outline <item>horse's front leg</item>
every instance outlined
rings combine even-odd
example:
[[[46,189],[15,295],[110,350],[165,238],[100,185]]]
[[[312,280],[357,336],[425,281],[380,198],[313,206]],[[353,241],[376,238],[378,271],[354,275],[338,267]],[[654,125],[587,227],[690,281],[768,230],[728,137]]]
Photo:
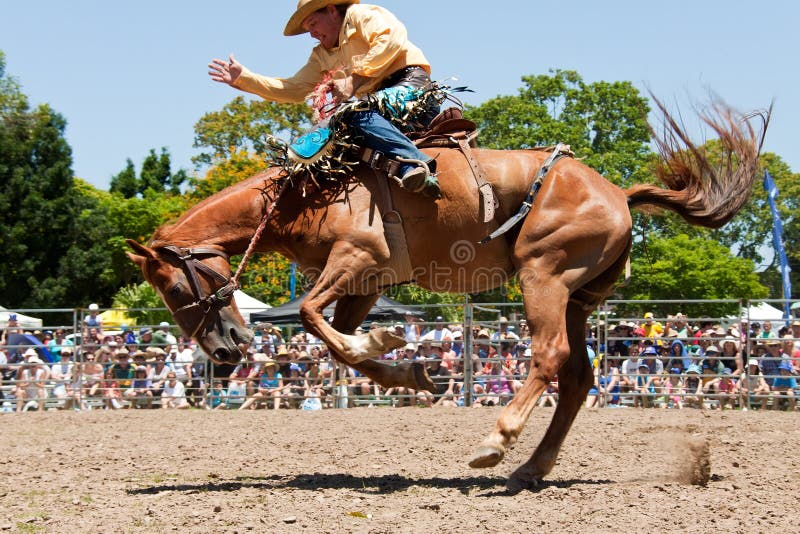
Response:
[[[356,335],[345,335],[329,324],[322,315],[323,309],[333,302],[366,290],[370,281],[369,274],[377,272],[376,267],[386,259],[380,257],[380,249],[369,251],[344,241],[339,241],[332,247],[327,263],[318,280],[307,296],[300,309],[301,320],[306,328],[317,336],[345,363],[352,366],[376,356],[380,356],[394,349],[405,345],[405,340],[391,333],[385,328],[371,329],[368,334]],[[343,317],[336,323],[345,325]],[[369,298],[376,299],[377,295],[373,295]]]

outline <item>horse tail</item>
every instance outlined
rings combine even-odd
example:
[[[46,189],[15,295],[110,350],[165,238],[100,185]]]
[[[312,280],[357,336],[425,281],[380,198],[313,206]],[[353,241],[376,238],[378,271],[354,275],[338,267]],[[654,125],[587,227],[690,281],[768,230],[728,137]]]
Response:
[[[659,100],[653,97],[662,115],[662,132],[660,136],[651,125],[651,132],[661,157],[654,170],[654,174],[667,189],[652,185],[636,185],[625,191],[630,207],[666,208],[677,213],[690,223],[711,228],[718,228],[730,221],[748,200],[758,171],[758,158],[771,114],[771,109],[744,115],[717,100],[712,103],[709,110],[700,114],[701,120],[719,136],[719,153],[715,147],[697,147],[690,140],[682,127]],[[757,131],[750,122],[755,118],[761,119],[761,126]]]

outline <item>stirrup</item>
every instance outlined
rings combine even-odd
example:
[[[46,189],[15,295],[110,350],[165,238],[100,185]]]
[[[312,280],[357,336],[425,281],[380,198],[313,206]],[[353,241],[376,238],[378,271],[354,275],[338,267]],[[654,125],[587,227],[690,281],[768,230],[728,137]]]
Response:
[[[415,167],[406,172],[403,176],[396,178],[401,187],[411,192],[416,193],[422,192],[425,189],[432,174],[429,165],[423,161],[415,159],[396,157],[395,160],[408,164],[414,164]]]

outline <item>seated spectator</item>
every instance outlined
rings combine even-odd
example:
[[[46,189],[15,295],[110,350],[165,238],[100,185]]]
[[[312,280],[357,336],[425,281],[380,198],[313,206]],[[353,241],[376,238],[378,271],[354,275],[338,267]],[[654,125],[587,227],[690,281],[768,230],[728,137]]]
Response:
[[[743,372],[744,368],[738,342],[734,336],[727,335],[722,341],[721,353],[719,357],[720,363],[725,367],[731,369],[734,377],[738,377]]]
[[[701,365],[704,390],[708,393],[716,393],[715,388],[717,384],[716,379],[723,371],[725,367],[719,359],[720,349],[715,345],[709,345],[705,350],[705,355]]]
[[[718,399],[720,409],[723,410],[727,408],[733,409],[735,407],[736,391],[736,384],[731,369],[724,367],[719,376],[715,377],[711,381],[704,385],[704,395]]]
[[[289,376],[284,378],[284,390],[282,395],[287,405],[292,408],[298,409],[305,396],[305,379],[301,373],[302,369],[298,363],[291,363],[289,367]]]
[[[691,360],[684,344],[680,339],[675,339],[670,344],[665,367],[666,369],[679,368],[682,372],[687,369],[691,364]]]
[[[16,408],[17,412],[26,411],[35,406],[41,412],[44,408],[44,404],[47,397],[47,392],[45,386],[50,373],[45,369],[42,361],[32,349],[27,349],[34,354],[27,356],[25,361],[17,373],[14,393],[16,400]]]
[[[483,396],[476,398],[476,406],[481,405],[493,406],[498,405],[505,406],[510,400],[512,396],[511,382],[513,381],[510,371],[503,365],[503,361],[499,358],[494,358],[490,363],[490,369],[486,376],[486,391]]]
[[[605,363],[601,362],[596,371],[599,406],[603,406],[607,405],[618,406],[620,399],[620,379],[619,362],[618,358],[610,357]]]
[[[51,366],[50,377],[53,382],[53,395],[62,402],[61,408],[70,408],[73,399],[72,390],[74,367],[72,360],[72,348],[66,347],[59,353],[59,361]]]
[[[162,352],[154,354],[155,363],[149,368],[148,377],[151,382],[151,387],[154,397],[160,397],[161,393],[166,382],[169,372],[172,371],[166,363],[166,354]]]
[[[116,354],[117,358],[117,363],[113,364],[108,370],[106,374],[106,380],[107,386],[105,392],[108,407],[114,409],[124,408],[121,402],[123,391],[130,387],[134,374],[134,368],[130,363],[130,355],[126,349],[119,349]]]
[[[259,379],[257,391],[241,405],[240,410],[251,409],[255,409],[261,400],[273,399],[273,408],[276,410],[280,408],[281,400],[284,390],[283,376],[277,371],[278,367],[277,363],[273,360],[269,360],[264,363]]]
[[[455,382],[447,368],[442,363],[443,352],[441,344],[435,342],[431,344],[431,352],[430,357],[426,360],[428,374],[436,387],[436,394],[426,391],[418,391],[418,400],[428,407],[436,406],[456,406],[454,398],[454,392]]]
[[[228,385],[228,400],[230,403],[232,398],[251,397],[254,393],[257,385],[256,383],[261,372],[261,364],[256,363],[254,359],[254,354],[248,351],[245,355],[245,361],[239,364],[230,375]]]
[[[643,333],[643,337],[649,337],[651,338],[662,337],[664,333],[664,326],[659,322],[654,320],[654,315],[651,311],[644,314],[644,322],[642,326]]]
[[[629,357],[625,360],[624,360],[620,369],[620,388],[622,393],[635,392],[637,385],[637,378],[639,371],[640,359],[638,345],[632,345],[629,349]]]
[[[225,390],[221,381],[214,381],[213,385],[208,394],[208,400],[206,404],[206,409],[213,410],[222,410],[227,409],[227,393]]]
[[[650,368],[647,363],[642,360],[639,364],[638,369],[638,373],[636,376],[636,382],[634,402],[634,407],[639,406],[643,408],[650,408],[653,404],[653,400],[656,394],[657,377],[650,374]]]
[[[185,397],[185,387],[183,383],[178,380],[174,372],[170,372],[167,376],[167,380],[161,394],[161,405],[162,409],[189,409],[190,405]]]
[[[701,409],[705,409],[703,389],[703,383],[701,378],[702,370],[699,365],[693,364],[687,368],[685,373],[684,388],[686,392],[683,403],[687,406],[698,407]]]
[[[757,403],[763,411],[766,409],[769,395],[771,390],[761,374],[757,359],[753,358],[748,360],[748,372],[740,376],[738,388],[741,395],[741,406],[746,410],[746,400],[752,405]]]
[[[664,408],[673,408],[682,409],[683,405],[683,399],[685,392],[681,375],[681,369],[677,367],[669,368],[669,373],[664,382],[663,392],[664,394]]]
[[[148,408],[152,408],[153,395],[152,382],[148,377],[148,370],[145,365],[135,367],[134,377],[128,388],[124,393],[124,397],[132,402],[135,409],[143,405]]]
[[[102,364],[96,361],[96,357],[94,353],[88,352],[83,353],[82,378],[82,397],[87,398],[96,397],[98,394],[103,395],[103,380],[105,376],[105,371]]]
[[[789,411],[794,411],[796,405],[795,390],[797,387],[797,379],[792,375],[793,369],[789,360],[784,360],[779,363],[778,368],[779,376],[774,379],[772,388],[773,396],[773,409],[777,410],[781,409],[781,399],[785,397],[788,405]]]
[[[640,366],[642,362],[648,366],[649,370],[649,374],[653,375],[657,377],[664,373],[664,362],[659,359],[659,353],[655,346],[646,346],[640,355]]]
[[[779,377],[780,373],[779,365],[784,356],[781,350],[782,345],[780,340],[776,338],[765,338],[766,353],[761,359],[760,367],[763,375],[768,385],[774,389],[774,380]]]

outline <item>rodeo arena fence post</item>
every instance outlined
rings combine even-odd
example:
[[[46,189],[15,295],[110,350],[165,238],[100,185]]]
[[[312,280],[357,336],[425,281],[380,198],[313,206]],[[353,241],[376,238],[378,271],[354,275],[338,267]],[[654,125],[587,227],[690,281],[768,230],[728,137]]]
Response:
[[[474,303],[465,295],[463,303],[416,306],[414,313],[399,317],[383,317],[364,323],[355,333],[385,326],[407,341],[407,345],[380,357],[388,366],[409,359],[425,366],[437,390],[433,393],[402,388],[384,388],[334,360],[319,341],[304,334],[300,322],[277,324],[257,322],[250,325],[256,335],[250,350],[238,365],[214,365],[194,343],[181,337],[178,327],[165,321],[149,321],[144,317],[167,316],[165,309],[25,309],[0,311],[2,342],[0,349],[0,408],[3,412],[70,409],[76,410],[165,407],[219,409],[276,408],[317,409],[394,406],[492,406],[510,403],[526,378],[531,359],[530,334],[521,303]],[[779,300],[608,300],[591,316],[586,326],[587,356],[596,378],[586,401],[589,407],[643,407],[717,409],[796,409],[797,379],[800,368],[800,302]],[[558,381],[556,376],[538,402],[541,407],[558,405]],[[783,309],[792,309],[786,320]]]

